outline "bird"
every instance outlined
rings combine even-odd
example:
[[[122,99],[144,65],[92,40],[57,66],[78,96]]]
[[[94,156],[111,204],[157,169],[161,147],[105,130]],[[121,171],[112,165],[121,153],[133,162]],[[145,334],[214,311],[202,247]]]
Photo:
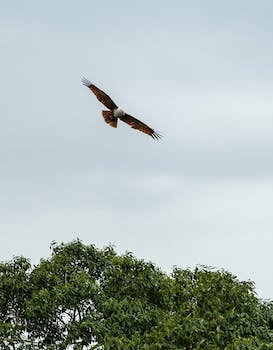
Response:
[[[102,114],[104,121],[112,127],[117,128],[118,123],[118,119],[130,125],[131,127],[151,136],[154,139],[158,140],[162,137],[153,129],[141,121],[134,117],[128,114],[123,110],[117,106],[115,102],[103,91],[93,84],[87,79],[83,77],[81,80],[83,85],[89,88],[100,102],[109,109],[107,110],[102,110]]]

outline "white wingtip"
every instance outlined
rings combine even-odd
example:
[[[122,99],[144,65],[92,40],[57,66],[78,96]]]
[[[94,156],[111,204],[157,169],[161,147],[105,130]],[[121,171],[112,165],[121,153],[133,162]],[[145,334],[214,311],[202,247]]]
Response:
[[[92,85],[90,81],[84,77],[82,77],[81,81],[83,85],[84,85],[88,87]]]

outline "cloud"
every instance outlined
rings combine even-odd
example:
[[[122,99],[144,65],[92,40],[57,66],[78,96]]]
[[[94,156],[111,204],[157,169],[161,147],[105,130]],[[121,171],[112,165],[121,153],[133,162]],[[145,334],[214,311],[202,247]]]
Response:
[[[174,1],[172,6],[157,2],[128,4],[122,1],[107,5],[84,3],[81,7],[60,1],[39,7],[33,2],[27,7],[5,5],[1,14],[1,28],[4,33],[1,49],[1,123],[0,134],[1,212],[0,233],[4,237],[1,252],[2,259],[8,259],[15,253],[37,258],[48,255],[50,241],[68,241],[78,236],[85,241],[102,246],[112,241],[121,252],[127,249],[168,269],[174,264],[181,266],[194,266],[197,262],[225,268],[243,277],[256,280],[261,296],[273,295],[265,272],[269,262],[273,223],[271,218],[272,178],[272,92],[272,50],[269,44],[272,35],[271,2],[265,0],[261,6],[252,1],[221,3],[212,0],[207,3]],[[116,131],[102,121],[100,104],[80,82],[83,74],[112,96],[119,105],[163,134],[163,141],[157,142],[121,123]]]

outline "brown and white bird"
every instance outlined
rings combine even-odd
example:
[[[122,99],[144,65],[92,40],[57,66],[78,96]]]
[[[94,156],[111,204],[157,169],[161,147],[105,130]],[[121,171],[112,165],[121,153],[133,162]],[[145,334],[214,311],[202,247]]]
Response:
[[[106,106],[110,110],[103,110],[102,115],[106,123],[111,126],[116,128],[118,123],[118,119],[130,125],[131,127],[149,135],[154,139],[159,139],[161,136],[157,133],[154,130],[144,123],[130,115],[126,113],[120,108],[116,105],[114,101],[104,92],[94,85],[88,80],[86,78],[82,78],[82,83],[90,89],[101,103]]]

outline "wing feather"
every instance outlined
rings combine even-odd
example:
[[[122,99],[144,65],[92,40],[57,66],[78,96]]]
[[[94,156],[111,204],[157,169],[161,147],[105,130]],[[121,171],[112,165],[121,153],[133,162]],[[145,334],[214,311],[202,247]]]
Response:
[[[119,117],[122,121],[128,124],[133,128],[138,130],[149,135],[154,139],[160,139],[161,137],[161,135],[160,135],[147,125],[139,120],[131,116],[131,115],[126,114],[124,115]]]
[[[118,107],[114,102],[105,92],[101,90],[90,82],[90,81],[85,78],[82,78],[81,82],[82,80],[83,85],[87,86],[94,94],[101,103],[111,110],[118,108]]]

